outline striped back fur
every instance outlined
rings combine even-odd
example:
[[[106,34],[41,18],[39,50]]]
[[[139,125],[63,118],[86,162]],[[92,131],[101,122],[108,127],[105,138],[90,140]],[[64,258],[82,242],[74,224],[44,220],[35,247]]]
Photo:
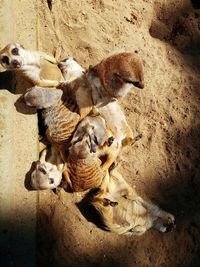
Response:
[[[47,137],[51,143],[59,148],[61,148],[67,144],[78,123],[80,119],[80,116],[78,112],[78,107],[76,103],[73,99],[73,98],[66,94],[65,93],[62,99],[57,101],[53,106],[48,108],[43,111],[43,115],[45,120],[45,124],[46,124],[48,128],[46,133]]]
[[[95,188],[99,187],[101,183],[104,176],[104,174],[100,167],[101,161],[96,157],[88,157],[85,159],[81,159],[74,156],[69,156],[67,163],[68,170],[70,178],[71,184],[71,188],[74,192],[78,192],[93,188]]]

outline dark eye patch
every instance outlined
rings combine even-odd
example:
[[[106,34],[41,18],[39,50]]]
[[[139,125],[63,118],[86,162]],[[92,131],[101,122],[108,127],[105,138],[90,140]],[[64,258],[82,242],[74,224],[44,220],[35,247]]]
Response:
[[[5,64],[9,65],[9,58],[7,56],[3,56],[1,59],[1,62]]]
[[[79,136],[79,138],[73,142],[73,146],[74,145],[79,142],[82,141],[83,137],[84,136]]]
[[[114,137],[112,136],[108,138],[108,146],[111,146],[114,141]]]
[[[44,174],[47,174],[46,170],[42,167],[41,166],[37,169],[40,169],[38,170]]]
[[[18,48],[13,48],[11,51],[12,54],[15,55],[19,55],[19,51]]]
[[[97,146],[99,144],[98,140],[96,136],[94,136],[94,141]]]

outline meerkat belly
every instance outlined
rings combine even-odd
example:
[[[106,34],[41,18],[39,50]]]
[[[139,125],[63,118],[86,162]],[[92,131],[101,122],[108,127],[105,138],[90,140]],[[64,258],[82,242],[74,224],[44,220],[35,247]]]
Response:
[[[38,80],[40,76],[40,68],[37,67],[33,65],[34,66],[30,65],[25,66],[27,65],[24,66],[22,67],[20,73],[19,71],[20,75],[21,75],[27,79],[25,80],[27,80],[32,83],[34,84],[35,81],[39,81]]]
[[[142,206],[140,202],[137,201],[137,199],[133,200],[128,199],[121,197],[118,201],[117,200],[118,204],[113,210],[113,222],[118,225],[118,233],[122,234],[139,235],[146,231],[148,223],[149,223],[149,218],[147,210]]]
[[[125,129],[127,123],[124,115],[121,109],[120,108],[119,104],[115,102],[111,102],[104,106],[99,108],[98,109],[102,117],[105,119],[107,128],[109,128],[113,134],[116,139],[120,142],[125,138],[126,138],[126,134]]]
[[[138,206],[136,202],[131,200],[126,199],[122,197],[120,197],[117,201],[118,205],[114,207],[108,207],[109,211],[105,212],[101,212],[101,213],[104,218],[104,222],[106,226],[110,231],[115,232],[119,234],[123,234],[127,235],[132,234],[138,235],[138,228],[144,226],[146,222],[146,209],[145,211],[143,210],[144,214],[142,217],[140,211],[138,211]]]
[[[80,119],[80,115],[75,112],[70,111],[66,106],[62,105],[61,106],[56,108],[52,109],[45,113],[44,118],[45,116],[45,123],[47,126],[47,136],[50,142],[55,144],[56,145],[63,145],[68,142],[68,140],[74,131]]]
[[[67,165],[68,167],[69,172],[73,190],[74,191],[76,192],[98,187],[101,183],[104,176],[104,173],[101,171],[100,166],[100,162],[97,158],[97,160],[89,159],[77,159],[71,158],[69,157]]]

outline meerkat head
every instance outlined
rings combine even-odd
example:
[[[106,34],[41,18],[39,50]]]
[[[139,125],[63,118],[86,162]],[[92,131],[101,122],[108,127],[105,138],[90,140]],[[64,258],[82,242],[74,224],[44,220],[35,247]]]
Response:
[[[115,97],[116,98],[124,96],[128,94],[132,88],[136,87],[141,89],[144,87],[143,80],[143,70],[142,65],[139,59],[135,54],[126,52],[121,52],[123,53],[118,53],[111,56],[101,61],[100,63],[93,67],[90,67],[88,71],[87,70],[87,75],[90,80],[92,79],[99,78],[99,81],[102,85],[106,94],[111,97]]]
[[[63,60],[58,63],[58,67],[59,67],[62,73],[65,80],[68,81],[68,82],[73,80],[74,79],[78,78],[83,75],[84,71],[85,71],[77,62],[74,58],[70,57]]]
[[[40,109],[47,108],[53,105],[60,99],[61,99],[63,92],[62,90],[53,88],[44,88],[35,86],[30,88],[26,91],[26,92],[23,97],[25,102],[27,106],[36,107],[34,108]]]
[[[8,70],[18,70],[22,68],[24,63],[24,58],[25,48],[21,45],[17,43],[12,43],[10,44],[9,44],[0,51],[0,62],[3,67]]]
[[[72,139],[72,143],[76,143],[77,141],[82,140],[85,135],[86,137],[87,135],[89,144],[90,150],[90,152],[96,153],[97,147],[103,145],[106,141],[107,136],[106,133],[106,125],[104,119],[100,116],[88,116],[80,122],[74,134]]]
[[[49,173],[47,169],[47,166],[39,161],[37,161],[36,164],[35,170],[32,172],[31,177],[31,187],[36,190],[42,189],[46,189],[52,187],[53,184],[54,186],[54,179],[49,177]]]
[[[92,148],[89,136],[85,134],[83,137],[75,141],[72,140],[71,146],[70,146],[69,150],[69,154],[72,156],[74,156],[80,159],[85,159],[92,155]]]
[[[99,116],[88,116],[80,122],[75,132],[71,141],[71,146],[69,150],[71,155],[78,156],[80,157],[78,158],[85,158],[91,155],[97,151],[97,147],[103,145],[105,142],[107,137],[106,132],[106,127],[105,122],[103,118]]]

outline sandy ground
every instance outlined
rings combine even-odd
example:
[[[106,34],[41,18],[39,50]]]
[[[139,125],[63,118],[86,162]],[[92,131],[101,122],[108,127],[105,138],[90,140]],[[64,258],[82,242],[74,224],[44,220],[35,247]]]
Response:
[[[25,186],[26,175],[31,165],[38,157],[38,141],[37,114],[30,108],[26,107],[24,103],[19,100],[20,94],[25,91],[31,85],[26,83],[16,75],[16,80],[14,73],[7,72],[0,66],[0,180],[1,184],[0,191],[0,266],[4,267],[21,266],[19,267],[27,266],[31,267],[35,266],[35,244],[36,222],[36,203],[37,192],[27,190]],[[36,49],[36,18],[35,1],[19,0],[12,1],[8,0],[0,0],[0,50],[9,43],[14,42],[18,42],[31,49]]]
[[[37,254],[38,266],[63,266],[102,267],[106,266],[135,267],[165,267],[172,266],[191,267],[200,266],[200,176],[200,140],[200,112],[199,104],[200,96],[199,89],[200,77],[199,73],[200,37],[200,13],[198,9],[194,9],[189,0],[154,0],[140,0],[136,1],[128,0],[55,0],[51,1],[39,0],[38,4],[39,16],[39,48],[49,53],[56,52],[59,57],[73,56],[85,67],[96,63],[115,49],[122,48],[138,53],[143,60],[145,79],[145,89],[137,90],[121,102],[135,136],[143,136],[137,142],[123,151],[120,169],[129,183],[136,186],[137,191],[144,197],[152,200],[163,208],[175,215],[177,227],[172,233],[163,234],[152,230],[140,237],[126,237],[106,232],[100,229],[92,222],[92,210],[79,209],[76,203],[82,200],[81,194],[69,194],[62,190],[57,194],[52,191],[45,191],[40,193],[40,204],[38,213]],[[197,3],[194,8],[199,8]]]

